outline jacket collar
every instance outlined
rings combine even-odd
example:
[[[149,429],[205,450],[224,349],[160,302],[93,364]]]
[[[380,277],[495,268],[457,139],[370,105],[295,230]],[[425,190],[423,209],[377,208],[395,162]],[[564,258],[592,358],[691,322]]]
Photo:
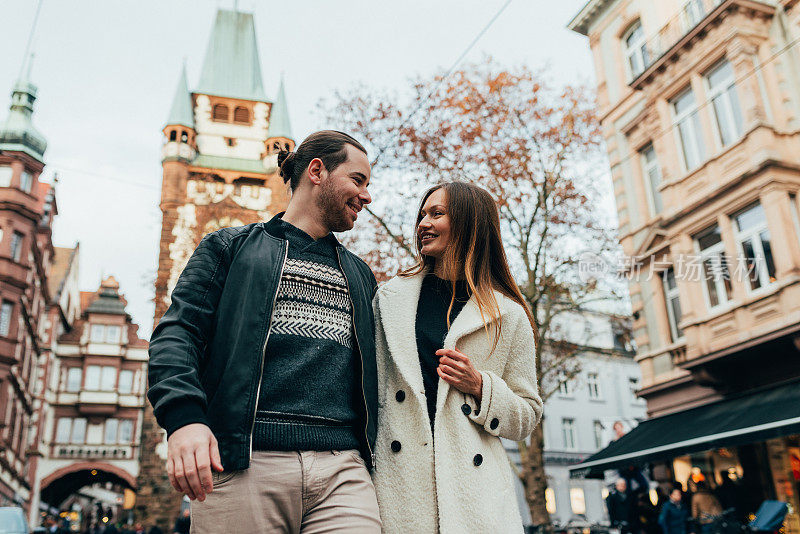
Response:
[[[418,397],[423,390],[423,384],[416,340],[415,323],[422,282],[428,270],[415,275],[406,277],[396,276],[378,289],[379,297],[378,302],[382,325],[387,343],[395,363],[406,381]],[[480,310],[473,295],[452,323],[449,331],[444,340],[444,348],[457,348],[460,339],[484,327]],[[498,291],[494,291],[501,317],[509,312],[513,302]],[[449,385],[440,379],[437,406],[437,414],[443,403]],[[487,316],[490,324],[495,320]]]
[[[277,214],[264,224],[264,230],[271,236],[278,239],[286,239],[285,234],[285,224],[290,224],[284,222],[282,218],[286,211]],[[321,239],[329,240],[333,247],[343,247],[331,231],[327,236]]]

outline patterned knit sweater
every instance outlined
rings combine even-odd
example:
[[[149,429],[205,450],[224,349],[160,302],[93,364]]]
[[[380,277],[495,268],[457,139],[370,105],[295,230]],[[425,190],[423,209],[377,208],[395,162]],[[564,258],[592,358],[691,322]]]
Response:
[[[357,380],[359,367],[355,350],[351,304],[345,279],[338,262],[334,240],[328,237],[316,240],[283,220],[280,227],[289,243],[288,256],[277,293],[267,347],[253,437],[254,450],[335,450],[359,448],[355,426],[361,399]]]

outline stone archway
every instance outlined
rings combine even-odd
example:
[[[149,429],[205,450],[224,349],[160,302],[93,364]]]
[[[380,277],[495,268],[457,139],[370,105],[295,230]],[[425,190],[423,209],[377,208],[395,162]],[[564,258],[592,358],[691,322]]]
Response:
[[[85,461],[70,464],[55,471],[42,480],[40,493],[42,501],[56,507],[73,493],[85,486],[97,483],[111,482],[133,491],[137,490],[136,477],[122,468],[106,462],[97,462]]]

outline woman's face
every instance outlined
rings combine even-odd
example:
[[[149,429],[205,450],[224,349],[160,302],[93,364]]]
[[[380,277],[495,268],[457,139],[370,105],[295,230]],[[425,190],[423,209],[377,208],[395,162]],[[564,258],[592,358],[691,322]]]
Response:
[[[443,255],[450,238],[450,219],[446,207],[446,195],[444,189],[440,188],[427,197],[422,209],[421,218],[417,228],[417,232],[421,245],[421,254],[435,258],[440,259]]]

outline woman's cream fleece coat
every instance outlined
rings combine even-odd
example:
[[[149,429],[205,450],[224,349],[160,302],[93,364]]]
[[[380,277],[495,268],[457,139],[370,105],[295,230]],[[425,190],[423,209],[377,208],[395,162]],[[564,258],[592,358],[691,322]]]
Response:
[[[538,392],[535,368],[535,349],[533,331],[522,306],[497,292],[502,332],[495,350],[491,353],[494,329],[491,324],[487,335],[481,315],[473,296],[453,322],[444,342],[444,348],[455,348],[468,356],[483,378],[482,400],[479,411],[475,399],[439,380],[434,430],[431,434],[415,334],[416,311],[424,274],[393,278],[378,290],[373,305],[375,309],[379,395],[379,408],[374,479],[385,533],[445,534],[523,532],[513,484],[514,476],[500,437],[518,441],[528,437],[542,416],[542,402]]]

